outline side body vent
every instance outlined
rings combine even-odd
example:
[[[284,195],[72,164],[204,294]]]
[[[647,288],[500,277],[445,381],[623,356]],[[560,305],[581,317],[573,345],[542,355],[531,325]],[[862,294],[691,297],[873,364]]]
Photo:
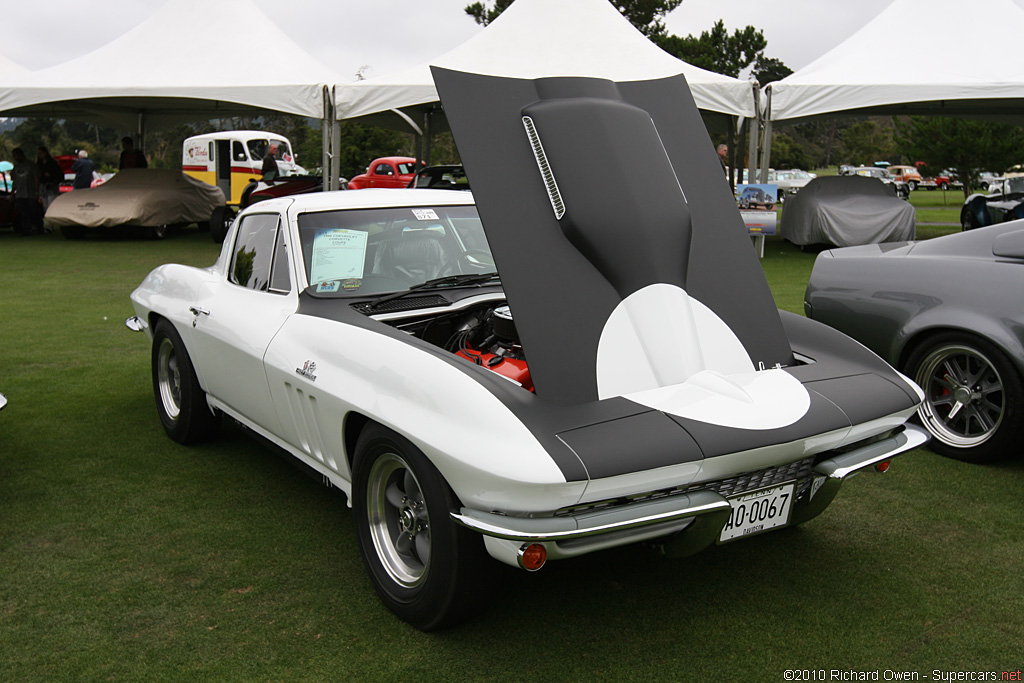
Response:
[[[531,117],[523,116],[523,122],[546,189],[557,220],[561,220],[565,213],[565,207],[542,145]]]

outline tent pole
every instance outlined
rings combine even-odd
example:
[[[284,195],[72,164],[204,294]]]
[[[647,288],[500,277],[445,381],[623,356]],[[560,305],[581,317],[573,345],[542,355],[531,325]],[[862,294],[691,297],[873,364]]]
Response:
[[[336,190],[340,188],[341,166],[341,158],[339,153],[341,133],[340,121],[332,114],[330,125],[331,139],[331,151],[330,176],[332,188]]]
[[[772,135],[771,110],[771,105],[772,89],[770,83],[766,88],[766,100],[763,117],[764,123],[764,132],[762,144],[761,172],[761,183],[767,182],[768,171],[770,164],[771,139]]]
[[[323,102],[324,112],[321,124],[322,152],[321,168],[322,176],[322,191],[328,191],[333,189],[331,169],[331,161],[330,138],[332,131],[333,112],[330,103],[328,87],[324,85],[323,92]]]
[[[759,85],[755,79],[751,83],[753,91],[755,110],[754,117],[748,121],[749,129],[748,166],[748,177],[752,182],[759,180],[758,171],[758,158],[759,148],[758,141],[760,122],[760,90]]]
[[[727,126],[727,146],[728,148],[727,157],[729,185],[732,190],[735,191],[735,161],[734,130],[734,117],[729,117],[729,122]]]
[[[433,113],[432,111],[425,114],[424,126],[425,148],[425,157],[424,161],[427,166],[431,165],[431,157],[432,151],[431,147],[432,139],[432,123]]]
[[[744,156],[741,152],[746,147],[747,139],[747,131],[744,125],[746,119],[742,117],[735,117],[738,138],[737,147],[737,153],[735,156],[738,162],[738,167],[736,170],[736,180],[737,184],[752,182],[749,175],[747,180],[743,180],[743,169],[745,165],[743,161]]]

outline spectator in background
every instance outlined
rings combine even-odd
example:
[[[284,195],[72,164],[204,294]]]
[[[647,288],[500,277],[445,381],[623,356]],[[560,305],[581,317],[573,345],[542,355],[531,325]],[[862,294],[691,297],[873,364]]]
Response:
[[[94,165],[92,161],[88,159],[88,154],[86,150],[80,150],[78,154],[79,158],[72,164],[72,170],[75,174],[75,178],[73,184],[73,189],[87,189],[91,187],[94,177]]]
[[[279,175],[279,168],[277,164],[276,156],[278,149],[278,145],[272,142],[269,147],[268,152],[264,157],[262,161],[262,172],[263,180],[268,182],[276,179]]]
[[[134,148],[134,144],[132,138],[127,136],[122,139],[123,150],[120,156],[119,165],[119,170],[127,168],[147,168],[148,164],[143,152]]]
[[[23,150],[19,147],[12,150],[13,164],[13,191],[15,207],[15,228],[20,236],[27,236],[35,232],[42,233],[42,214],[38,199],[39,177],[36,165],[27,158]]]
[[[717,153],[724,172],[728,176],[728,166],[727,162],[728,154],[728,146],[725,144],[719,144],[717,148]]]
[[[58,162],[51,155],[46,147],[40,146],[37,151],[36,163],[39,174],[39,194],[44,212],[59,193],[59,186],[63,178],[64,174]]]

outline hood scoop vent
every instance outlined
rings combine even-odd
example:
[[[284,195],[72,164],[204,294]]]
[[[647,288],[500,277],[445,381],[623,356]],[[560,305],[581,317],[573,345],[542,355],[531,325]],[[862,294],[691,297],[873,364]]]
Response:
[[[532,118],[528,116],[523,116],[523,123],[525,128],[550,201],[557,220],[561,220],[565,213],[565,206],[534,124]]]

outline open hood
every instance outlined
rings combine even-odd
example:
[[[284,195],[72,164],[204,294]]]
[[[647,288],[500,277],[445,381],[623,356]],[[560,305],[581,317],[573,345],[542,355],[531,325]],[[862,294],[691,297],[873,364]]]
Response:
[[[467,171],[539,396],[557,403],[573,405],[622,395],[634,399],[708,374],[736,375],[793,363],[793,356],[777,310],[716,155],[683,76],[621,83],[591,78],[563,77],[526,80],[468,74],[434,67],[434,79]]]

